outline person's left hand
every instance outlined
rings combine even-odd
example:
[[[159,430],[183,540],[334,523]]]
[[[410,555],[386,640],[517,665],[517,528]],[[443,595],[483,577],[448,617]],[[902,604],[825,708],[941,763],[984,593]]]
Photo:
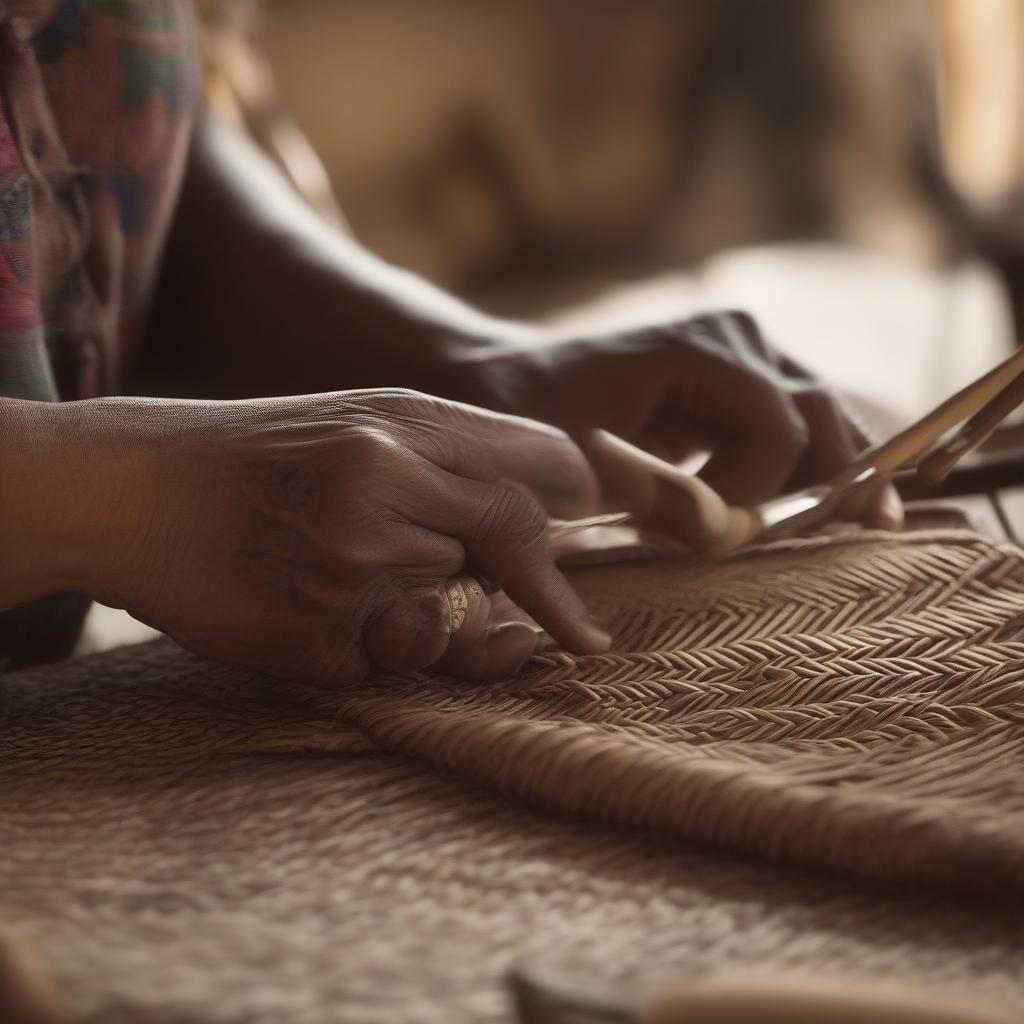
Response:
[[[478,355],[459,366],[466,401],[550,423],[563,429],[585,446],[590,430],[601,428],[675,464],[701,451],[710,455],[699,476],[730,504],[749,506],[786,492],[831,480],[848,467],[868,444],[866,433],[831,390],[804,369],[767,344],[751,316],[727,311],[665,326],[589,339],[520,344]],[[861,507],[844,511],[870,525],[896,529],[902,522],[902,506],[892,485],[878,491]]]

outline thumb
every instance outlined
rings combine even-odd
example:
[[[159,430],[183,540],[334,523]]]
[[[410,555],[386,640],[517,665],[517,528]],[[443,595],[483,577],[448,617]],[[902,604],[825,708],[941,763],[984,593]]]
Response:
[[[727,505],[720,495],[700,479],[604,430],[593,430],[584,444],[587,455],[598,476],[604,501],[611,508],[628,510],[641,528],[655,532],[698,550],[729,550],[743,543],[753,531],[753,519],[747,511]]]

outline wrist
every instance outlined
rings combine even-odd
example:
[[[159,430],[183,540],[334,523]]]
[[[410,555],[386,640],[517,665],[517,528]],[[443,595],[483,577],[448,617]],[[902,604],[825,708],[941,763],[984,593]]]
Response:
[[[3,488],[3,500],[0,504],[0,606],[10,606],[73,587],[78,558],[75,532],[71,527],[69,507],[75,503],[75,496],[68,491],[63,466],[65,455],[57,441],[55,428],[59,420],[59,404],[0,398],[0,482]]]
[[[125,492],[130,474],[117,469],[127,449],[123,441],[104,436],[103,417],[95,402],[47,403],[0,399],[0,481],[5,495],[0,507],[0,607],[17,604],[64,590],[79,590],[99,597],[100,581],[111,560],[126,511]]]
[[[420,389],[454,400],[508,414],[529,415],[530,399],[540,385],[550,358],[549,337],[537,328],[511,324],[512,330],[495,332],[484,336],[456,337],[445,347],[441,370],[444,380],[441,389]]]

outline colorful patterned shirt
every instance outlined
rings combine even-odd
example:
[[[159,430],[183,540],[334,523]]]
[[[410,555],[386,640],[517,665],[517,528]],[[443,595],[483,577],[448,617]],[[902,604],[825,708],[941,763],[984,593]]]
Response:
[[[0,394],[40,400],[86,398],[115,388],[118,364],[137,335],[182,174],[198,91],[196,28],[189,0],[0,0]]]
[[[198,92],[197,30],[189,0],[0,0],[0,395],[36,400],[83,399],[115,389],[119,364],[138,333],[183,171]],[[0,611],[0,668],[58,659],[70,653],[89,602],[78,594],[63,594],[18,608]]]

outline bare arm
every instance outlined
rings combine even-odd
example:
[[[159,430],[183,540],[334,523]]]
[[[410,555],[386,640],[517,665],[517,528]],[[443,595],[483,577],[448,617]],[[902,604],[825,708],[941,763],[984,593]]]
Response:
[[[274,166],[243,136],[206,114],[199,124],[142,361],[133,386],[191,395],[245,397],[290,394],[351,387],[404,386],[459,399],[458,365],[481,351],[534,337],[531,329],[483,315],[415,275],[389,265],[323,221],[298,198]]]
[[[546,529],[547,516],[592,512],[598,494],[595,477],[579,449],[559,430],[406,391],[378,390],[235,402],[109,398],[63,403],[0,399],[0,476],[8,499],[0,505],[0,608],[71,589],[129,611],[198,653],[288,677],[331,685],[363,678],[375,667],[403,671],[436,666],[468,678],[502,677],[515,669],[537,646],[537,632],[517,618],[492,620],[490,597],[466,572],[472,563],[563,644],[582,653],[605,650],[608,642],[555,564]]]
[[[867,442],[826,387],[768,344],[751,318],[730,312],[594,338],[547,338],[535,329],[484,315],[413,275],[384,263],[310,211],[276,170],[246,140],[207,118],[198,131],[185,192],[171,243],[149,351],[157,357],[134,385],[138,393],[231,398],[298,394],[345,388],[402,387],[552,424],[582,440],[592,428],[602,428],[677,462],[699,450],[711,453],[702,475],[729,503],[748,504],[837,475]],[[891,525],[899,521],[898,500],[889,492],[887,503],[866,516]]]

